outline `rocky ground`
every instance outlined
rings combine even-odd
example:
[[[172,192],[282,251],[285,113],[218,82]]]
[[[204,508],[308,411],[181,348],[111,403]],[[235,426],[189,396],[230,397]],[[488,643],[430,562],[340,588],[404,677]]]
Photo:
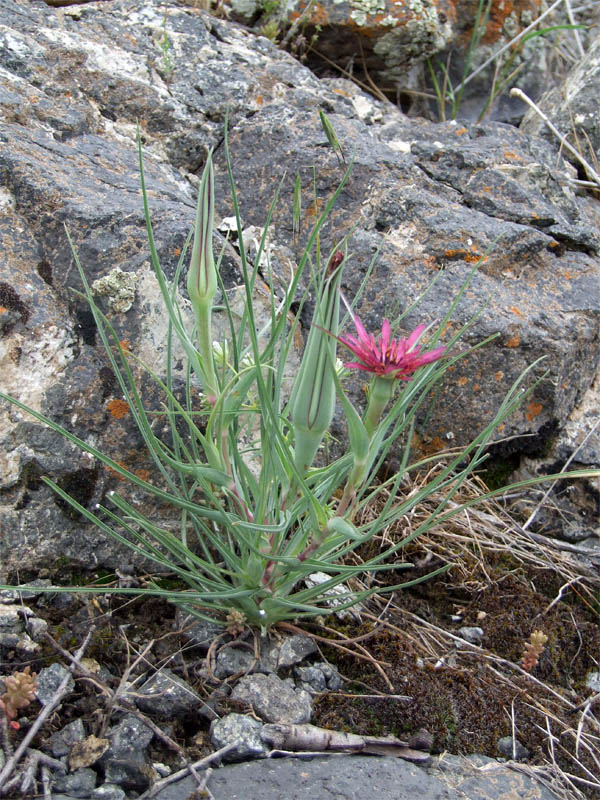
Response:
[[[264,636],[234,625],[227,631],[202,623],[162,599],[53,592],[3,592],[0,610],[0,642],[5,676],[28,668],[38,676],[34,700],[16,714],[18,729],[4,727],[4,791],[13,798],[48,791],[53,798],[187,797],[200,783],[216,798],[235,797],[250,780],[257,788],[252,797],[271,797],[293,779],[297,797],[356,797],[357,786],[379,780],[382,798],[395,797],[400,782],[410,799],[416,791],[457,798],[526,796],[543,797],[598,797],[598,707],[592,703],[600,688],[597,563],[583,552],[560,551],[566,544],[543,545],[490,503],[403,554],[420,570],[449,557],[457,564],[449,573],[396,595],[392,603],[376,599],[356,613],[299,628],[286,624]],[[31,731],[34,735],[12,770],[10,755]],[[533,631],[542,631],[548,639],[534,648]],[[79,580],[82,576],[62,574],[62,581]],[[311,749],[322,755],[305,762]]]

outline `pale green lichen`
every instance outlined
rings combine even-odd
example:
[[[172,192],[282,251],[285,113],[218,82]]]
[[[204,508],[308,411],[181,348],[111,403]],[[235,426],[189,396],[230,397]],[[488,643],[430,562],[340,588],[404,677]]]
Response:
[[[118,267],[116,267],[107,275],[93,282],[92,287],[93,294],[106,297],[110,310],[114,313],[125,313],[131,308],[135,299],[135,293],[137,281],[137,276],[133,273],[125,272]]]
[[[448,45],[452,32],[450,26],[441,23],[434,3],[421,0],[407,0],[404,4],[411,16],[405,22],[377,39],[373,50],[385,63],[386,69],[381,76],[393,81],[401,78],[408,63],[428,57],[442,50]]]
[[[385,11],[385,4],[384,0],[350,0],[350,4],[353,9],[350,14],[350,18],[359,26],[363,26],[367,24],[369,15],[374,15],[382,13]]]

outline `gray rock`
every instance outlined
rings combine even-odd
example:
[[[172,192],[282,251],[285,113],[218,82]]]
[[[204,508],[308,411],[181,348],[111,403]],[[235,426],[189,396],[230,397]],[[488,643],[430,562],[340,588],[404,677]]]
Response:
[[[261,647],[261,669],[268,667],[270,671],[276,672],[294,666],[318,651],[315,641],[310,637],[296,634],[279,640],[272,640],[266,648],[264,654]]]
[[[206,620],[197,617],[189,613],[182,607],[178,607],[176,611],[175,623],[178,630],[181,630],[183,637],[188,643],[197,647],[206,652],[214,638],[223,632],[223,626],[216,623],[211,623]]]
[[[110,748],[103,758],[103,760],[113,757],[120,757],[132,752],[144,751],[149,745],[153,738],[154,734],[152,730],[141,720],[136,716],[132,714],[126,714],[119,723],[108,731],[107,737],[110,741]]]
[[[518,761],[529,759],[529,750],[516,739],[511,736],[506,736],[499,739],[497,743],[498,752],[502,755],[510,759],[514,759]]]
[[[145,683],[135,690],[134,702],[141,711],[169,720],[182,719],[196,713],[205,703],[194,690],[181,678],[166,668],[162,668],[148,679]]]
[[[110,746],[99,762],[104,771],[105,781],[120,786],[127,791],[143,791],[148,788],[157,776],[150,762],[147,749],[154,735],[151,729],[135,716],[127,713],[117,725],[108,731],[107,736],[110,742]]]
[[[82,741],[86,738],[86,732],[81,718],[77,718],[72,722],[68,724],[60,730],[52,734],[47,741],[45,749],[49,751],[51,755],[57,758],[68,755],[74,743]]]
[[[343,687],[343,681],[338,671],[331,665],[326,662],[319,662],[307,667],[297,667],[294,672],[299,682],[300,687],[312,693],[320,693],[327,690],[336,691]]]
[[[291,678],[284,681],[274,675],[257,674],[243,677],[234,688],[231,695],[232,699],[241,701],[249,704],[257,715],[266,722],[277,723],[309,723],[312,713],[312,699],[306,691],[296,689]]]
[[[585,686],[595,692],[600,692],[600,672],[587,672]]]
[[[49,667],[41,669],[38,674],[37,679],[38,687],[36,693],[36,697],[42,705],[47,705],[52,699],[63,680],[67,677],[66,689],[70,692],[74,687],[74,680],[71,673],[66,667],[59,663],[54,663]]]
[[[114,784],[106,783],[94,789],[90,797],[94,800],[126,800],[126,794],[122,788]]]
[[[292,265],[296,257],[290,209],[296,172],[308,192],[315,167],[323,197],[335,187],[343,173],[320,125],[318,109],[325,109],[347,154],[356,153],[351,179],[322,235],[323,248],[356,226],[344,288],[350,298],[362,281],[374,252],[382,251],[358,310],[369,329],[380,329],[383,317],[410,305],[436,275],[439,280],[418,311],[403,319],[402,335],[422,321],[440,318],[477,260],[496,242],[454,315],[456,327],[469,319],[478,305],[492,299],[464,340],[465,348],[499,330],[501,337],[457,364],[444,382],[423,434],[435,441],[465,444],[491,418],[516,376],[538,356],[548,355],[549,377],[501,432],[505,447],[542,451],[550,432],[562,427],[591,382],[597,366],[598,247],[596,207],[568,188],[573,169],[556,157],[555,147],[505,125],[469,126],[426,123],[372,99],[348,81],[326,83],[263,38],[190,8],[173,6],[166,20],[161,0],[131,0],[85,7],[77,19],[49,6],[17,0],[0,0],[0,111],[3,121],[0,144],[2,267],[3,389],[49,415],[133,470],[149,469],[144,447],[130,415],[120,416],[119,400],[87,311],[70,291],[80,287],[62,224],[67,221],[90,283],[118,268],[137,277],[135,304],[113,318],[118,335],[134,343],[140,360],[159,364],[164,353],[164,317],[150,273],[140,197],[135,134],[137,121],[142,118],[147,180],[159,253],[167,277],[171,277],[194,214],[196,178],[208,147],[216,145],[217,218],[231,215],[222,143],[224,114],[230,109],[231,145],[245,226],[261,226],[283,166],[288,170],[272,229],[274,259]],[[114,567],[132,558],[127,550],[71,514],[39,477],[47,474],[91,509],[116,482],[89,455],[4,403],[0,408],[0,572],[54,565],[61,556],[84,567]],[[161,524],[167,513],[159,503],[131,492],[137,508]],[[158,44],[166,28],[176,54],[174,71],[167,77]],[[222,267],[227,288],[240,284],[237,261],[227,255]],[[363,401],[362,379],[354,376],[348,389],[358,404]],[[150,406],[161,401],[150,381],[141,389]],[[431,34],[437,42],[445,25],[436,10]],[[392,57],[398,43],[394,31],[383,55]],[[423,54],[432,40],[410,41]],[[219,332],[226,327],[225,315],[214,314]],[[333,436],[344,439],[345,431],[339,422]]]
[[[30,600],[37,597],[51,585],[50,579],[34,579],[27,586],[40,586],[40,592],[33,589],[21,589],[17,587],[10,589],[0,591],[0,604],[7,604],[22,603],[22,601]]]
[[[481,627],[475,626],[465,626],[458,629],[457,634],[466,641],[472,644],[481,644],[484,636],[484,631]]]
[[[220,650],[216,658],[214,673],[217,678],[222,679],[238,674],[247,673],[256,662],[256,660],[253,653],[240,647],[227,647]]]
[[[207,786],[215,800],[231,800],[238,797],[248,800],[304,800],[311,798],[318,800],[355,800],[366,796],[383,800],[412,800],[416,797],[426,797],[430,800],[457,800],[457,796],[440,781],[420,768],[401,759],[358,756],[345,757],[316,757],[309,760],[295,758],[267,759],[226,766],[211,773]],[[161,789],[155,800],[179,800],[189,794],[197,784],[190,778]]]
[[[242,714],[231,713],[218,720],[212,721],[210,729],[211,744],[217,749],[236,742],[236,748],[227,754],[223,760],[230,761],[241,761],[265,756],[270,749],[261,738],[260,733],[264,723]]]
[[[489,799],[500,800],[508,800],[512,798],[531,798],[537,800],[558,800],[558,796],[546,786],[544,782],[538,782],[533,775],[498,762],[492,758],[480,755],[458,756],[445,754],[433,762],[428,772],[445,783],[452,792],[451,798],[467,798],[471,800]]]
[[[135,753],[131,753],[130,757],[118,758],[112,758],[106,762],[104,775],[107,782],[121,787],[127,792],[131,791],[142,792],[149,788],[158,777],[156,772],[148,761],[144,760],[138,760]]]
[[[299,687],[311,693],[321,693],[327,691],[327,684],[325,676],[321,670],[314,666],[307,667],[299,667],[294,671],[299,683]]]
[[[4,600],[0,605],[0,648],[9,649],[16,649],[25,654],[32,655],[39,650],[38,641],[49,626],[46,621],[36,616],[31,608],[19,602],[8,602],[10,597],[18,601],[18,592],[9,591],[5,595]]]
[[[87,768],[82,768],[66,775],[60,775],[54,774],[53,784],[55,789],[60,792],[68,793],[70,796],[78,798],[89,798],[96,786],[97,780],[97,776],[93,769]]]

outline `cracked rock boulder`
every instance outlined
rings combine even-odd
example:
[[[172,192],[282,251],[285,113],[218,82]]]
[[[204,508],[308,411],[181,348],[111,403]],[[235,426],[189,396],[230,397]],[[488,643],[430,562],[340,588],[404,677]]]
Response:
[[[402,319],[397,335],[443,316],[477,261],[482,263],[448,323],[448,337],[482,310],[456,352],[499,332],[499,337],[451,367],[431,408],[421,417],[416,446],[434,450],[466,443],[490,420],[521,371],[541,356],[548,357],[531,375],[549,374],[498,434],[506,451],[540,453],[563,427],[593,380],[598,363],[599,204],[573,191],[574,167],[561,160],[552,144],[499,123],[484,125],[435,124],[405,117],[395,106],[374,100],[347,80],[324,81],[262,37],[191,7],[165,4],[158,0],[120,0],[62,10],[26,0],[0,0],[0,235],[4,257],[0,269],[0,370],[2,389],[63,425],[138,475],[150,477],[153,468],[103,352],[87,307],[71,290],[81,288],[64,229],[66,222],[90,284],[99,279],[103,288],[128,275],[126,296],[96,296],[121,338],[143,362],[162,364],[167,330],[157,287],[150,270],[137,166],[136,125],[140,121],[154,232],[163,269],[171,279],[194,215],[198,179],[208,147],[215,147],[217,220],[232,216],[222,143],[225,113],[229,108],[230,144],[244,227],[261,227],[284,168],[286,172],[270,235],[274,280],[293,269],[313,221],[307,207],[316,174],[318,195],[326,202],[345,172],[321,128],[319,110],[326,111],[353,169],[322,236],[323,251],[354,229],[342,290],[352,298],[375,257],[374,267],[357,310],[367,328],[380,331],[384,317],[396,319],[436,277],[436,283],[419,308]],[[86,568],[116,568],[134,557],[81,519],[40,479],[47,475],[89,510],[119,483],[115,475],[56,433],[5,402],[0,403],[0,581],[22,570],[60,565],[62,559]],[[234,248],[226,248],[222,269],[225,288],[234,297],[241,281]],[[126,497],[160,524],[168,522],[159,503],[125,490]],[[292,206],[297,173],[305,200],[299,238],[294,236]],[[153,383],[140,377],[147,407],[160,409],[161,397]],[[165,28],[173,47],[173,68],[167,75],[160,43]],[[347,389],[358,405],[364,400],[363,379],[354,375]],[[224,314],[214,314],[218,331],[229,325]],[[346,434],[338,419],[333,435],[344,441]],[[269,309],[268,300],[256,297],[257,308]],[[306,335],[311,317],[302,315],[301,324]]]

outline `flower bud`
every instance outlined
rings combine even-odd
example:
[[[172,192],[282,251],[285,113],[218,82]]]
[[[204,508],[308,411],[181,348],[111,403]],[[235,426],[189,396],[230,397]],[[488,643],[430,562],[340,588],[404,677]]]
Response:
[[[212,335],[212,303],[218,287],[217,273],[214,261],[212,242],[214,215],[214,174],[211,154],[209,152],[203,173],[199,192],[191,260],[187,280],[188,293],[195,313],[197,330],[198,346],[205,392],[211,404],[215,403],[218,392],[213,360]]]
[[[212,302],[218,287],[217,274],[214,261],[212,242],[214,219],[214,173],[212,161],[212,153],[208,154],[201,181],[198,199],[191,260],[187,280],[187,287],[191,302],[195,308],[198,303]]]
[[[339,324],[339,286],[345,254],[339,251],[333,254],[328,264],[320,298],[316,305],[314,317],[291,399],[291,414],[295,440],[295,464],[302,474],[310,467],[320,444],[333,419],[336,399],[336,387],[331,367],[336,362],[336,340]]]

